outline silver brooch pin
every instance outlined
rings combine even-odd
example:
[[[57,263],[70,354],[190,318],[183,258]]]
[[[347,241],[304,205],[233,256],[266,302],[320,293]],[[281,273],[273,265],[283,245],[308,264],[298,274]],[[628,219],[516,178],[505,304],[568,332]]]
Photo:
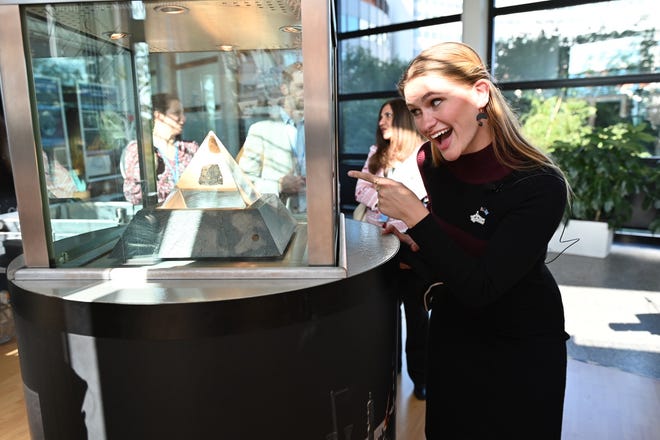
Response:
[[[478,223],[482,225],[485,224],[486,217],[489,213],[488,209],[482,207],[476,211],[475,214],[470,215],[470,220],[474,223]]]

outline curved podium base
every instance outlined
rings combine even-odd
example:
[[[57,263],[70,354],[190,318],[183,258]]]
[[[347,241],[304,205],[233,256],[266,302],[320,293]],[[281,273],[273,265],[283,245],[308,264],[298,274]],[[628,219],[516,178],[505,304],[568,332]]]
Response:
[[[398,302],[388,278],[393,271],[392,260],[347,278],[280,293],[238,299],[141,305],[106,302],[81,302],[28,290],[25,282],[12,285],[12,297],[29,422],[33,439],[241,439],[334,440],[395,438],[396,351]]]

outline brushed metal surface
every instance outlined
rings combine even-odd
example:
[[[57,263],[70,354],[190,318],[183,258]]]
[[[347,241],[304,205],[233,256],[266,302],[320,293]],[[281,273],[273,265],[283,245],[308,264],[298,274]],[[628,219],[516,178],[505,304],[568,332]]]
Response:
[[[310,267],[286,266],[287,260],[267,264],[255,262],[211,263],[204,265],[191,261],[171,261],[148,267],[52,269],[26,268],[20,257],[12,261],[8,269],[8,279],[21,289],[41,295],[64,298],[75,301],[126,304],[162,304],[182,302],[199,302],[247,298],[303,289],[358,275],[383,264],[393,258],[399,248],[399,242],[394,235],[382,235],[381,229],[368,223],[346,220],[346,232],[341,251],[346,257],[345,266],[331,267]]]
[[[151,1],[137,2],[110,2],[102,3],[78,2],[65,5],[37,4],[29,5],[26,9],[28,15],[52,20],[67,28],[78,31],[82,39],[90,37],[128,48],[143,35],[151,53],[166,52],[217,51],[222,45],[230,45],[239,50],[260,49],[280,49],[300,47],[302,39],[299,34],[280,31],[284,26],[300,26],[300,1],[286,0],[230,0],[224,1],[185,0],[174,2]],[[131,3],[143,3],[145,18],[137,20],[131,8]],[[110,42],[109,36],[111,32],[127,32],[129,37]],[[161,11],[172,6],[182,7],[183,13],[169,14]],[[62,44],[72,44],[64,40]]]

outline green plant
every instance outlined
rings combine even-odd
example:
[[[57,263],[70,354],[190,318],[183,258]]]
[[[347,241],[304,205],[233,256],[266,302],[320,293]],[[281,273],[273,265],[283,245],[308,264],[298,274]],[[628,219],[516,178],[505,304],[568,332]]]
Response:
[[[646,209],[653,207],[660,210],[660,168],[650,166],[643,161],[643,157],[649,155],[644,146],[655,138],[646,131],[645,124],[634,125],[623,123],[601,128],[596,128],[583,135],[577,144],[556,140],[551,147],[551,155],[566,175],[572,190],[573,195],[567,216],[574,219],[607,222],[612,229],[620,228],[631,219],[633,211],[632,198],[639,193],[643,198],[642,206]],[[660,221],[656,220],[651,224],[651,229],[660,231]]]
[[[556,96],[543,99],[535,97],[530,101],[531,108],[522,118],[524,135],[535,145],[546,152],[557,139],[569,143],[579,142],[583,136],[591,132],[591,127],[585,124],[588,119],[596,113],[596,107],[589,105],[584,99],[566,98],[562,96]]]

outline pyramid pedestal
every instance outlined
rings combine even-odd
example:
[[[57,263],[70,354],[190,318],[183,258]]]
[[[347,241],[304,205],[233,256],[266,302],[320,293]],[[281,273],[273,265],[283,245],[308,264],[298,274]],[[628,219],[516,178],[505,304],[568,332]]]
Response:
[[[144,260],[216,258],[247,259],[252,258],[282,258],[297,226],[297,221],[275,194],[259,194],[249,178],[245,176],[226,149],[213,133],[209,132],[206,138],[182,175],[175,189],[159,208],[144,208],[134,216],[111,253],[111,257],[121,259],[125,262],[132,260]]]

